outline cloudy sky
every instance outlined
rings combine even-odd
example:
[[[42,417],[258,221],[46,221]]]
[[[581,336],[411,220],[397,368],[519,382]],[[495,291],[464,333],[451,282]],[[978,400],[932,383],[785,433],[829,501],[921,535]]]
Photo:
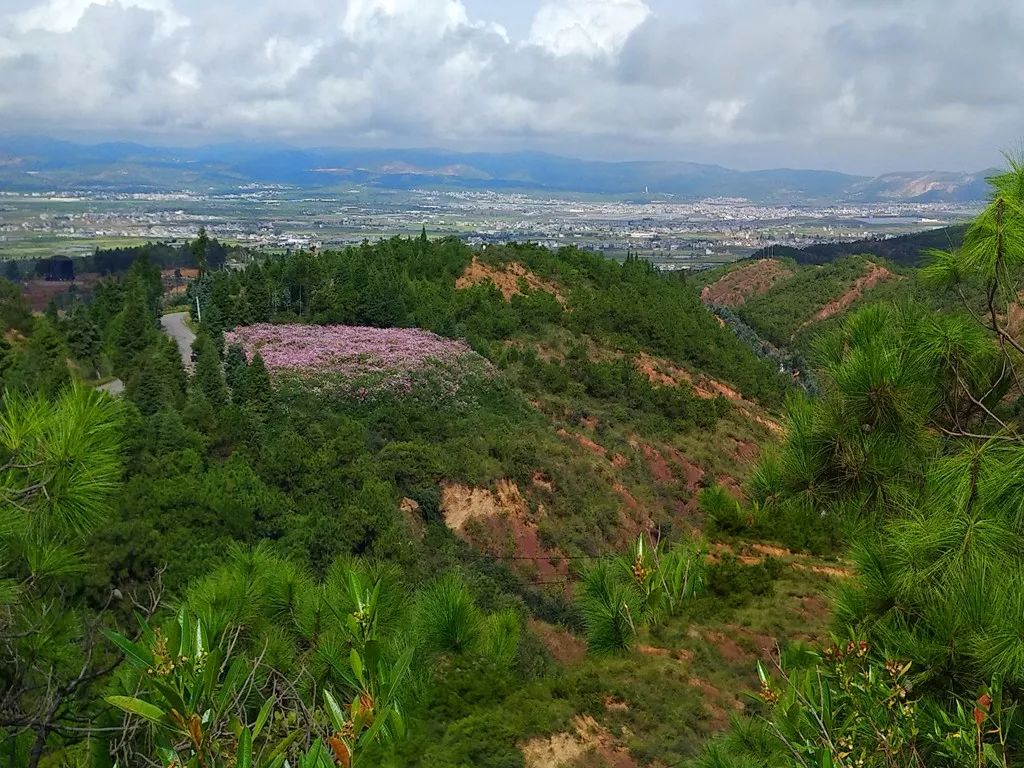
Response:
[[[198,143],[247,138],[326,146],[423,146],[492,150],[540,149],[585,157],[616,159],[652,158],[715,162],[734,167],[824,167],[865,173],[922,169],[977,170],[996,163],[1002,149],[1017,149],[1024,134],[1024,3],[1019,0],[636,0],[0,0],[0,132],[41,134],[89,140],[131,139],[157,143]]]

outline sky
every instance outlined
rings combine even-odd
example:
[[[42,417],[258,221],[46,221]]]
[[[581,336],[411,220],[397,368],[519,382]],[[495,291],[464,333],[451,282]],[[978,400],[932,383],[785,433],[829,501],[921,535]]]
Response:
[[[715,163],[737,168],[806,167],[869,173],[904,170],[981,170],[999,163],[1001,150],[1019,150],[1024,132],[1024,69],[1019,52],[1024,33],[1024,2],[1014,0],[642,0],[0,0],[0,132],[43,135],[89,141],[124,139],[157,144],[196,144],[243,140],[283,142],[303,146],[437,147],[489,151],[541,150],[599,160],[657,159]]]

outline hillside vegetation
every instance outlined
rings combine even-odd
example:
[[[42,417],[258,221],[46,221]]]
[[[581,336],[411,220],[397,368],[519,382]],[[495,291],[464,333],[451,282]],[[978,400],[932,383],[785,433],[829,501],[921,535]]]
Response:
[[[394,239],[343,250],[276,255],[239,270],[211,269],[202,237],[192,247],[202,273],[187,289],[197,335],[190,360],[158,329],[157,318],[170,301],[144,248],[126,274],[99,281],[89,302],[33,316],[12,284],[0,284],[2,407],[0,433],[0,756],[11,765],[327,768],[334,766],[527,767],[1012,766],[1024,755],[1019,693],[1024,682],[1021,535],[1021,271],[1024,267],[1024,166],[996,178],[993,203],[967,231],[962,250],[931,253],[928,267],[914,272],[856,255],[821,267],[758,262],[693,279],[576,251],[512,245],[475,252],[455,240]],[[127,387],[117,400],[82,385],[115,374]],[[700,300],[705,286],[732,306],[708,308]]]
[[[826,264],[850,255],[870,255],[906,267],[918,267],[925,261],[927,252],[932,249],[955,249],[962,245],[968,225],[957,225],[932,230],[889,238],[817,244],[801,248],[778,246],[763,249],[752,255],[751,259],[759,259],[772,255],[791,260],[799,264]]]
[[[154,322],[164,303],[158,270],[142,248],[128,273],[99,282],[89,302],[33,317],[9,285],[3,299],[6,457],[22,449],[24,433],[46,448],[55,439],[40,398],[63,404],[84,436],[104,423],[102,447],[84,445],[69,457],[76,476],[103,471],[86,518],[72,522],[33,492],[18,505],[39,505],[68,553],[88,553],[74,569],[50,561],[31,526],[5,542],[10,583],[2,748],[15,764],[41,764],[47,757],[84,764],[134,764],[154,747],[216,763],[241,748],[229,718],[242,718],[269,764],[271,739],[302,732],[281,754],[292,761],[336,737],[332,759],[435,766],[536,764],[552,743],[608,761],[673,762],[696,754],[706,737],[724,728],[754,680],[751,662],[798,624],[821,629],[825,614],[815,596],[830,575],[789,566],[808,562],[802,554],[763,564],[764,553],[724,550],[699,581],[685,581],[658,623],[636,620],[617,660],[585,654],[586,623],[572,585],[602,556],[623,552],[637,541],[660,541],[665,561],[704,567],[699,495],[719,482],[739,493],[761,444],[780,429],[775,418],[788,385],[704,309],[693,286],[636,262],[619,265],[585,253],[515,246],[475,253],[456,241],[419,238],[322,253],[277,256],[239,272],[210,270],[188,290],[204,312],[189,371]],[[203,726],[203,742],[190,741],[187,711],[201,713],[218,696],[240,697],[236,708]],[[99,372],[118,375],[127,385],[122,403],[68,387]],[[215,651],[249,674],[199,679],[203,655]],[[8,476],[8,488],[54,487],[26,461],[23,477]],[[154,733],[145,728],[147,705],[182,714],[184,725],[153,716]],[[376,611],[384,624],[350,625],[346,617]],[[345,711],[342,725],[327,724],[339,712],[319,694],[325,687]],[[52,627],[36,611],[61,611],[67,623]],[[264,701],[273,717],[256,728]]]

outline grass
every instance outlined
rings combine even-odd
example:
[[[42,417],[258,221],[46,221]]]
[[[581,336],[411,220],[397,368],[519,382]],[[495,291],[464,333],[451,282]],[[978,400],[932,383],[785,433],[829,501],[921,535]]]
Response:
[[[677,766],[699,754],[707,742],[727,726],[732,716],[758,712],[756,660],[769,658],[776,644],[793,638],[813,642],[825,639],[828,619],[821,596],[830,587],[827,577],[785,566],[766,595],[755,597],[739,595],[729,603],[710,596],[696,600],[686,612],[643,636],[633,651],[611,656],[588,655],[564,666],[554,663],[536,637],[528,635],[522,656],[540,662],[539,675],[527,685],[515,686],[502,679],[488,679],[485,670],[469,667],[448,670],[446,687],[422,703],[425,710],[455,721],[444,729],[425,724],[403,748],[394,765],[454,768],[470,765],[486,768],[517,768],[524,765],[521,748],[533,740],[547,741],[554,733],[577,739],[578,718],[591,718],[608,740],[603,749],[595,747],[575,765],[602,765]]]

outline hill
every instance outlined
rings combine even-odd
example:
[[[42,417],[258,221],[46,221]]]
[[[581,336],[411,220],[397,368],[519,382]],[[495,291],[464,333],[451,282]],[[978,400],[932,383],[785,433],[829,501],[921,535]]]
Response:
[[[668,764],[691,757],[743,707],[742,692],[757,687],[753,663],[796,630],[817,637],[828,618],[820,595],[837,575],[829,561],[721,532],[705,516],[700,496],[718,483],[740,495],[762,445],[774,441],[788,381],[759,359],[706,309],[686,275],[662,275],[641,262],[616,263],[583,251],[511,246],[475,252],[456,240],[398,239],[343,250],[273,256],[240,271],[216,270],[190,285],[188,302],[203,308],[193,370],[183,370],[177,348],[155,329],[159,308],[182,299],[162,293],[156,249],[139,248],[128,272],[99,281],[90,300],[35,318],[6,290],[0,305],[11,329],[0,343],[0,378],[9,391],[56,395],[69,379],[120,378],[127,384],[118,440],[125,468],[100,525],[83,540],[88,556],[64,584],[84,622],[100,616],[130,636],[138,625],[131,611],[103,613],[111,589],[134,597],[158,583],[182,605],[202,605],[201,617],[232,605],[275,606],[266,617],[246,611],[239,641],[266,664],[328,675],[337,690],[347,690],[344,674],[320,671],[323,657],[350,668],[350,648],[336,655],[337,626],[318,639],[305,633],[308,605],[289,613],[271,579],[287,577],[294,595],[310,583],[333,591],[351,563],[373,563],[413,599],[442,574],[462,580],[487,627],[501,615],[511,648],[496,662],[481,643],[434,657],[429,686],[417,681],[404,705],[410,732],[394,754],[377,754],[381,766],[550,766],[591,754],[617,766]],[[642,628],[618,657],[589,656],[577,590],[590,567],[627,550],[638,540],[696,548],[703,587],[654,631]],[[64,703],[73,716],[108,716],[95,697],[138,690],[124,664],[114,676],[101,671]],[[69,730],[51,738],[48,752],[71,755],[82,745]],[[5,750],[28,749],[0,729]],[[244,583],[245,599],[224,593]],[[97,750],[138,746],[97,742]]]
[[[750,259],[759,259],[775,256],[792,260],[799,264],[825,264],[849,255],[870,255],[907,267],[919,266],[922,258],[922,253],[930,249],[946,250],[960,246],[967,228],[964,224],[889,238],[862,240],[843,243],[827,243],[798,248],[783,246],[773,246],[759,250]]]
[[[706,303],[719,309],[728,318],[735,318],[755,335],[747,341],[757,347],[765,342],[772,348],[771,357],[786,359],[786,351],[801,355],[808,352],[810,343],[821,330],[836,324],[852,311],[869,303],[911,296],[921,291],[921,286],[912,273],[903,274],[891,263],[865,255],[841,257],[823,264],[797,264],[792,261],[779,259],[748,260],[700,275],[702,298]],[[793,364],[802,369],[803,365],[798,359]]]
[[[688,200],[715,197],[739,197],[758,202],[923,201],[975,199],[983,174],[918,174],[911,178],[895,174],[874,179],[829,171],[788,169],[738,171],[714,165],[674,161],[606,162],[576,159],[535,152],[505,153],[470,153],[431,149],[367,149],[299,148],[276,145],[228,144],[200,147],[153,147],[128,143],[82,145],[39,138],[10,137],[0,140],[0,184],[15,190],[55,190],[86,189],[129,192],[148,191],[234,189],[247,184],[284,184],[300,188],[325,189],[363,185],[395,190],[415,188],[502,189],[627,196],[669,196]]]

